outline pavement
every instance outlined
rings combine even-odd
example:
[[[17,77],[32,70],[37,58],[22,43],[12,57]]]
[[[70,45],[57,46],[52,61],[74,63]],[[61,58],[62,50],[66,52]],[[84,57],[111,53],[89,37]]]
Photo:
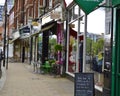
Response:
[[[40,74],[33,72],[33,67],[28,64],[24,63],[9,63],[8,70],[6,70],[3,66],[2,71],[2,78],[0,80],[0,96],[74,96],[74,82],[71,81],[66,78],[60,77],[56,77],[56,79],[53,75],[45,74]]]

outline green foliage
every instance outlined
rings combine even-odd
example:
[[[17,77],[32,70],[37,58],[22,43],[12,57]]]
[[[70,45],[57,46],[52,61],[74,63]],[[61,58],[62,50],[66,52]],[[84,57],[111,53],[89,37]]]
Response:
[[[62,51],[62,45],[58,44],[57,44],[54,46],[55,52]]]
[[[86,47],[87,55],[90,55],[91,53],[92,48],[92,44],[93,40],[89,38],[87,38],[87,42]]]
[[[104,40],[105,39],[101,38],[96,41],[94,41],[90,38],[87,38],[87,46],[86,44],[87,55],[92,55],[92,56],[96,55],[101,51],[103,51],[104,41]]]
[[[39,36],[38,39],[39,42],[42,42],[42,36]]]
[[[57,43],[57,42],[56,38],[49,38],[49,44],[54,45],[58,44]]]

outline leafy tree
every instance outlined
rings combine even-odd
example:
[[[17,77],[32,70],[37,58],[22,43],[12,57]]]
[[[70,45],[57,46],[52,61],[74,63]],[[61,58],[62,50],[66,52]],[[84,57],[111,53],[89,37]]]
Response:
[[[91,55],[92,51],[92,44],[93,40],[91,38],[87,38],[87,43],[86,47],[87,55]]]
[[[97,55],[100,51],[103,51],[104,41],[104,40],[105,39],[101,38],[96,41],[94,41],[90,38],[87,38],[87,43],[86,47],[87,55],[92,55],[93,56]]]

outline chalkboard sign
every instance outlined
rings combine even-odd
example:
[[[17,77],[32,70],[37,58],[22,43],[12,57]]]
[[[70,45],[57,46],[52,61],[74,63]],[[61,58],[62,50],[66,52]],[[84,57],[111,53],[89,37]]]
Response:
[[[75,96],[94,96],[95,91],[94,90],[94,74],[92,73],[75,73]]]

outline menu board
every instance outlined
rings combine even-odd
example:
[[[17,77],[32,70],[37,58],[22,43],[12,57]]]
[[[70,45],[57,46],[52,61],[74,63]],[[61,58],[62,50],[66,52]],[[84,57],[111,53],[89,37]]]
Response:
[[[95,91],[94,86],[94,74],[92,73],[75,73],[75,93],[74,91],[75,95],[73,96],[95,96],[95,92],[94,89]]]

